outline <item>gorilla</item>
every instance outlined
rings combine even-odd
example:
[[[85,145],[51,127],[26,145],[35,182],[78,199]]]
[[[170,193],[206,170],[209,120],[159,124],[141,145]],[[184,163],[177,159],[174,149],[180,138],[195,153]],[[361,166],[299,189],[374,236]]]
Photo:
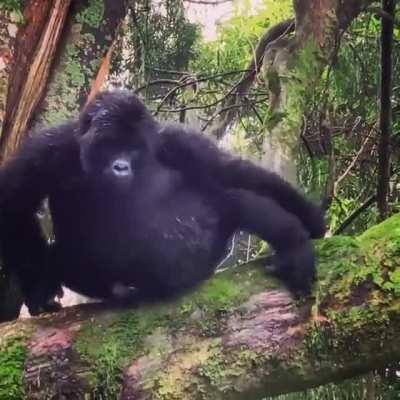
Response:
[[[274,264],[278,275],[294,293],[307,294],[311,290],[315,272],[314,248],[311,239],[322,237],[325,231],[323,212],[280,177],[250,162],[223,152],[208,138],[183,126],[162,124],[156,121],[142,102],[128,91],[107,91],[99,94],[83,111],[78,119],[28,135],[16,155],[0,169],[0,250],[6,271],[17,277],[28,309],[32,315],[60,308],[54,297],[63,285],[87,296],[108,301],[129,299],[134,293],[151,298],[161,298],[182,292],[209,278],[224,255],[231,235],[239,229],[253,233],[269,243],[275,251]],[[48,200],[54,227],[55,243],[47,243],[38,224],[36,213],[44,199]]]

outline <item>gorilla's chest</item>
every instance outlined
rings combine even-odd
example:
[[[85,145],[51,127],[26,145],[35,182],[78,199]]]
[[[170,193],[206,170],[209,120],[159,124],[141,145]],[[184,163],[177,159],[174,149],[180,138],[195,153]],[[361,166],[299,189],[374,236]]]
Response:
[[[110,188],[102,190],[94,189],[84,185],[77,186],[71,185],[65,187],[63,195],[50,200],[55,228],[56,242],[67,251],[88,259],[119,264],[132,260],[164,257],[166,262],[169,257],[172,263],[179,256],[193,256],[208,251],[219,234],[219,216],[208,199],[195,189],[190,189],[174,181],[174,176],[156,176],[152,179],[140,183],[128,193],[121,194],[114,192]]]

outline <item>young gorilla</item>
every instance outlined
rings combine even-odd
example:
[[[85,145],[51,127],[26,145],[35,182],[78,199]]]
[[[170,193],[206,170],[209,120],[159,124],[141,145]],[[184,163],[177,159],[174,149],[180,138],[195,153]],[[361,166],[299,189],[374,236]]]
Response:
[[[254,233],[270,243],[276,252],[275,262],[280,276],[292,290],[308,293],[314,278],[314,253],[311,239],[323,236],[325,230],[322,212],[278,176],[250,163],[223,153],[209,140],[180,126],[160,126],[152,117],[144,105],[133,94],[123,91],[101,93],[84,111],[79,119],[29,136],[15,157],[0,170],[0,239],[2,255],[6,268],[18,277],[31,314],[58,308],[53,299],[61,284],[87,296],[109,300],[130,295],[132,287],[145,296],[156,297],[178,293],[210,277],[226,249],[226,244],[235,230],[240,229]],[[56,241],[49,247],[42,236],[35,213],[46,196],[49,200]]]

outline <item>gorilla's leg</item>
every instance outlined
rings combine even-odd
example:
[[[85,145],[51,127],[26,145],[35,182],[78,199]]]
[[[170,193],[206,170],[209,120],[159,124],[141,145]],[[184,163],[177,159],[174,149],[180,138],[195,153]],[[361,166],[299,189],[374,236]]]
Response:
[[[24,301],[31,315],[36,315],[42,312],[57,311],[61,306],[53,300],[61,286],[55,275],[56,270],[52,266],[49,246],[46,243],[34,214],[21,213],[14,212],[4,215],[3,223],[6,229],[0,233],[0,239],[5,268],[16,276],[24,297]]]
[[[267,197],[260,196],[253,192],[244,190],[235,189],[228,191],[230,200],[233,204],[233,208],[236,212],[237,222],[240,228],[256,234],[261,238],[265,240],[273,247],[276,252],[274,259],[277,270],[276,273],[288,286],[294,292],[299,292],[303,294],[308,294],[311,290],[315,275],[315,261],[313,245],[309,234],[295,215],[291,214],[284,209],[273,200]]]
[[[56,260],[54,258],[53,249],[50,245],[46,245],[42,257],[37,257],[35,261],[37,263],[39,259],[41,263],[32,265],[29,272],[25,271],[25,278],[29,275],[31,279],[29,282],[25,279],[21,282],[21,286],[26,294],[25,303],[31,315],[38,315],[45,312],[54,312],[59,311],[62,307],[60,303],[54,299],[56,296],[63,297],[63,292]]]
[[[34,314],[59,308],[53,301],[53,296],[61,285],[53,281],[51,274],[52,269],[50,264],[44,265],[47,261],[49,251],[46,239],[42,233],[35,215],[43,200],[52,193],[60,180],[60,174],[65,172],[65,165],[72,169],[69,152],[70,145],[74,140],[74,124],[69,123],[62,126],[47,129],[27,136],[17,153],[6,163],[0,169],[0,253],[2,253],[5,269],[16,276],[30,312]]]

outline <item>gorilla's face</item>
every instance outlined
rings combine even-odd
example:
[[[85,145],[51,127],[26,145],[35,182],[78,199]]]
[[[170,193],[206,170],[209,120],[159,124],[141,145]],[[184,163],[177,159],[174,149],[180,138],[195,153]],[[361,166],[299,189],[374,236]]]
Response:
[[[80,141],[80,153],[81,165],[84,173],[108,183],[123,187],[130,186],[130,184],[146,159],[147,150],[145,144],[138,144],[133,141],[116,138],[110,138],[108,134],[102,134],[96,133],[96,130],[92,128],[87,133],[83,135]]]
[[[103,94],[95,103],[95,107],[87,110],[81,119],[80,134],[78,140],[80,147],[80,159],[83,172],[103,182],[123,189],[131,186],[136,177],[153,156],[154,141],[157,135],[157,125],[139,100],[133,96],[129,98],[123,97],[120,103],[115,101],[111,104],[107,104],[107,96]]]

